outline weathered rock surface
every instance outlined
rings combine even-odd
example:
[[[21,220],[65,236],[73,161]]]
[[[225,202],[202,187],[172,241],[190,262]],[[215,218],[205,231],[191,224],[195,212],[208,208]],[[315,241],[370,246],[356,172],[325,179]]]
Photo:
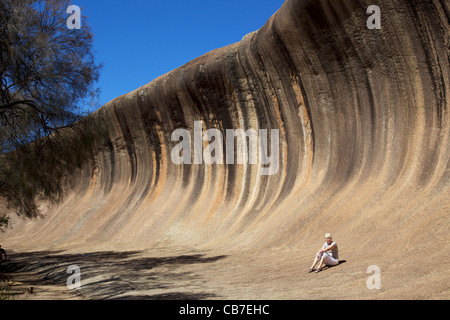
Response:
[[[210,249],[219,254],[226,251],[241,252],[251,249],[266,260],[289,265],[294,262],[302,272],[307,270],[325,232],[332,232],[340,247],[341,258],[348,261],[339,271],[353,270],[362,279],[356,286],[365,286],[367,265],[377,264],[385,271],[384,286],[391,293],[383,297],[428,297],[449,298],[449,275],[445,268],[449,261],[450,160],[449,75],[449,4],[445,1],[376,1],[381,9],[381,29],[367,29],[369,1],[343,0],[287,0],[277,13],[258,31],[247,36],[240,42],[208,53],[132,92],[108,103],[95,114],[110,124],[108,143],[97,150],[95,157],[80,175],[78,188],[60,205],[44,210],[45,218],[37,221],[17,221],[13,229],[0,237],[3,243],[22,248],[41,247],[101,246],[146,247],[171,245]],[[202,121],[204,129],[216,128],[225,133],[227,129],[279,129],[279,169],[274,175],[261,175],[261,164],[174,164],[170,154],[178,142],[170,139],[175,129],[186,128],[194,137],[194,121]],[[286,277],[299,269],[284,267]],[[288,291],[283,297],[297,298],[295,291]],[[273,254],[278,250],[290,253],[286,256]],[[356,297],[348,292],[343,297]],[[348,287],[354,284],[347,278]],[[245,294],[238,297],[253,298]]]

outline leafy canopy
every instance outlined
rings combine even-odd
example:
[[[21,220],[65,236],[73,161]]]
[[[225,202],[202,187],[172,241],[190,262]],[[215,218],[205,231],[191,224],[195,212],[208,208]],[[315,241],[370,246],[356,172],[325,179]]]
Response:
[[[73,170],[80,167],[90,156],[95,137],[101,133],[101,128],[84,110],[95,103],[99,91],[95,86],[101,65],[97,64],[93,52],[93,36],[90,28],[84,18],[81,29],[69,29],[65,23],[70,15],[66,12],[71,3],[67,0],[1,0],[0,5],[0,201],[6,201],[9,206],[28,216],[38,215],[36,200],[43,199],[55,200],[61,196],[64,185]]]

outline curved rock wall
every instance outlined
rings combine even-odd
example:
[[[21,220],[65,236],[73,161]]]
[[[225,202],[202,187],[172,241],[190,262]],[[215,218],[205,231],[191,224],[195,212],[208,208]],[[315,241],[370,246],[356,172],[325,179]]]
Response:
[[[79,178],[79,187],[61,204],[46,210],[44,219],[38,222],[17,222],[8,241],[56,246],[73,243],[137,243],[141,244],[174,243],[196,246],[243,248],[253,247],[294,248],[305,242],[317,242],[325,232],[332,232],[347,247],[357,243],[360,254],[369,248],[372,255],[383,254],[388,247],[395,251],[406,240],[424,253],[442,254],[449,251],[447,246],[428,252],[438,240],[447,243],[450,174],[449,149],[449,5],[444,1],[377,1],[381,11],[381,29],[367,28],[369,1],[343,0],[287,0],[275,15],[258,31],[247,36],[240,42],[208,53],[132,92],[110,102],[95,113],[110,125],[109,137]],[[259,138],[278,133],[266,143],[279,142],[266,150],[272,162],[262,165],[261,148],[255,163],[230,164],[226,157],[226,129],[254,129]],[[172,138],[177,129],[191,138],[191,154],[175,152],[185,140]],[[203,149],[211,151],[213,141],[223,145],[210,154],[220,163],[206,164]],[[215,129],[217,139],[210,142],[199,140],[208,129]],[[233,151],[251,147],[250,140]],[[275,172],[264,174],[264,168],[272,166]],[[174,163],[174,159],[187,159],[181,164]]]

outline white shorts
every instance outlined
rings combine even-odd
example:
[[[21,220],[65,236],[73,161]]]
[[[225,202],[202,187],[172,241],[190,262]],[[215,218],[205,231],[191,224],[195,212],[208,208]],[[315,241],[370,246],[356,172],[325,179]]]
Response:
[[[321,254],[318,254],[318,257],[319,259],[323,257],[322,256],[324,257],[324,263],[329,266],[334,266],[339,264],[339,261],[331,256],[332,255],[327,252],[325,252]]]

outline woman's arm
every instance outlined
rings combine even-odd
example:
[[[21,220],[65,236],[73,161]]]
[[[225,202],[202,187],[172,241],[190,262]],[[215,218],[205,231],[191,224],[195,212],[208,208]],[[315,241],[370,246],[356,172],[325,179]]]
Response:
[[[324,249],[321,249],[320,252],[321,253],[331,250],[336,246],[336,243],[333,242],[332,244]]]

